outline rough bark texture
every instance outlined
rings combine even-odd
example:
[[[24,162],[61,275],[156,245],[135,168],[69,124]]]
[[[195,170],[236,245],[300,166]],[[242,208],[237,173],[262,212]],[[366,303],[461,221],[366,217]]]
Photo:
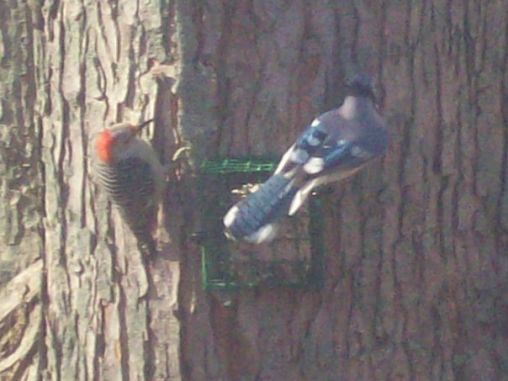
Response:
[[[7,380],[302,380],[508,380],[508,6],[504,0],[362,1],[246,0],[46,1],[9,0],[0,2],[0,232],[4,238],[0,243],[0,378]],[[391,130],[392,142],[387,155],[325,197],[325,282],[321,290],[255,289],[225,296],[232,305],[224,306],[225,295],[206,293],[201,288],[199,248],[189,237],[201,225],[194,174],[201,159],[218,155],[280,155],[314,116],[341,103],[343,77],[358,70],[369,72],[377,79],[381,107]],[[169,186],[160,233],[161,254],[148,262],[140,256],[133,238],[89,177],[89,138],[107,124],[118,121],[139,121],[153,116],[157,121],[148,134],[166,164],[180,147],[187,147],[171,165]]]

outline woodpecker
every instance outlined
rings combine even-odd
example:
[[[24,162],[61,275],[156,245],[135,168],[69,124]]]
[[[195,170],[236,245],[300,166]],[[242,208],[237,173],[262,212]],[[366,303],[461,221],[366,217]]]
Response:
[[[321,115],[312,122],[283,156],[274,174],[253,193],[241,200],[230,209],[224,217],[225,233],[228,238],[257,244],[270,241],[275,237],[279,220],[284,217],[294,215],[315,187],[351,176],[371,161],[384,153],[388,144],[388,134],[386,126],[376,107],[373,86],[370,77],[364,74],[357,74],[347,82],[346,97],[342,106]]]
[[[139,248],[143,253],[153,254],[157,251],[152,233],[155,226],[158,206],[165,188],[165,180],[164,169],[157,157],[156,153],[148,143],[137,136],[140,130],[154,120],[149,120],[138,125],[133,125],[126,123],[117,124],[100,132],[95,139],[95,154],[94,167],[98,184],[106,193],[111,202],[118,208],[123,219],[137,239]]]

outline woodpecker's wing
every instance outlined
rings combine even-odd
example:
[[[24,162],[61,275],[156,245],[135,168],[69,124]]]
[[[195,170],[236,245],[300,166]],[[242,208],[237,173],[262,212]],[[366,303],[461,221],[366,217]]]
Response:
[[[155,222],[155,218],[158,200],[154,196],[156,193],[155,177],[148,162],[137,157],[130,157],[112,165],[96,164],[98,179],[112,201],[118,208],[123,218],[138,240],[150,244],[152,240],[151,231]]]

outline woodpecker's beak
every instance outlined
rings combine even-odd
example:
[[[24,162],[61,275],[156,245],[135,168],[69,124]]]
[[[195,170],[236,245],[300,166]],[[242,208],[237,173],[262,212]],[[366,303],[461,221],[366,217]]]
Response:
[[[154,119],[150,119],[136,126],[137,131],[139,131],[147,125],[154,121]]]

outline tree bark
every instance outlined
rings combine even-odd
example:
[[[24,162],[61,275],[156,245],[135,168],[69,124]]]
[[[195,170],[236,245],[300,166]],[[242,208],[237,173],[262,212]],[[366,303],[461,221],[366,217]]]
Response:
[[[4,238],[0,244],[0,378],[7,380],[304,380],[508,380],[508,131],[508,6],[504,0],[426,1],[261,1],[255,0],[45,1],[9,0],[0,3],[0,136],[0,231]],[[218,156],[280,156],[315,116],[339,105],[343,96],[343,78],[357,71],[369,72],[376,80],[381,109],[391,130],[390,152],[351,179],[337,184],[324,198],[324,283],[321,289],[258,288],[222,294],[202,289],[200,247],[190,238],[204,223],[197,205],[200,192],[196,178],[201,160]],[[135,241],[89,175],[90,138],[111,122],[144,120],[152,117],[157,121],[147,134],[169,170],[169,183],[158,234],[160,253],[153,259],[142,258]]]

